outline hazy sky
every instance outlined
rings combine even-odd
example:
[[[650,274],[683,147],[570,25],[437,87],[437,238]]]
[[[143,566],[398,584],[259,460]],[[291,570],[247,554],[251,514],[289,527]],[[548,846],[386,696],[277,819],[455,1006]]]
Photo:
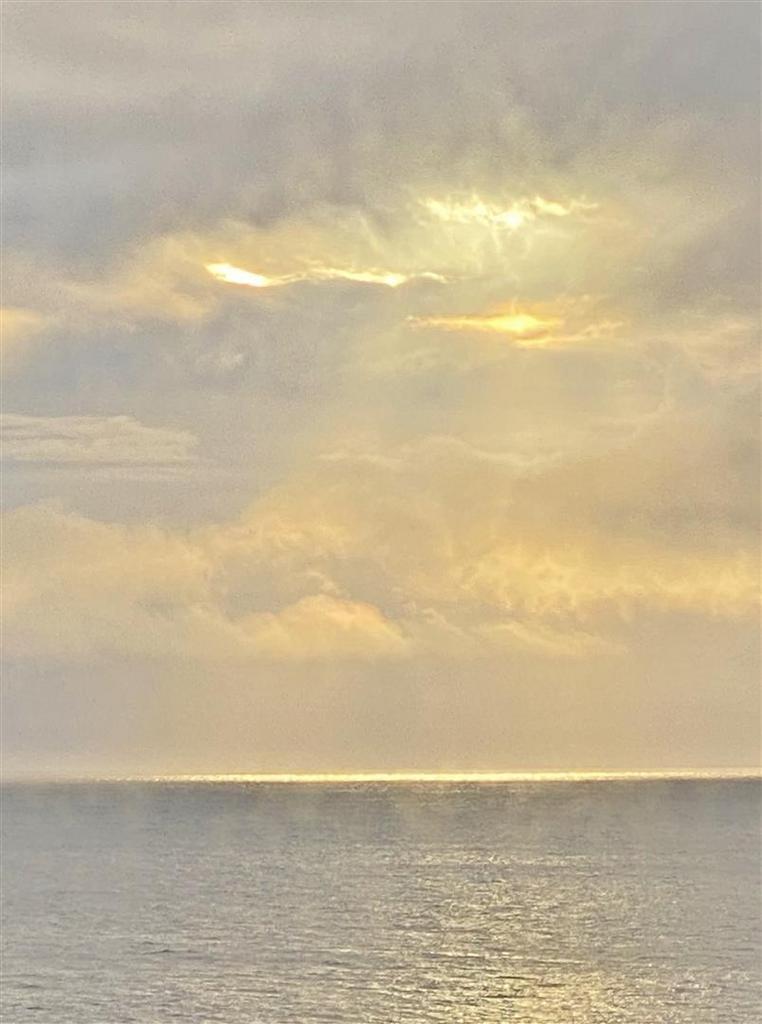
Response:
[[[5,583],[4,746],[6,771],[64,772],[597,768],[622,769],[755,765],[760,760],[759,634],[759,7],[753,3],[35,3],[4,3],[4,399]]]

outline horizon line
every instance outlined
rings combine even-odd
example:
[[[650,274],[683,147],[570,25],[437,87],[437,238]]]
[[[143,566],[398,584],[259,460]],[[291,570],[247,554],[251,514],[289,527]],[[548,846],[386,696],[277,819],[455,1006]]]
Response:
[[[762,779],[762,766],[756,767],[648,770],[588,770],[574,771],[552,770],[518,771],[420,771],[406,770],[395,772],[376,771],[344,772],[276,772],[208,773],[86,774],[61,775],[22,773],[2,776],[1,784],[32,783],[56,784],[109,782],[182,783],[312,784],[336,784],[463,783],[612,781],[708,780]]]

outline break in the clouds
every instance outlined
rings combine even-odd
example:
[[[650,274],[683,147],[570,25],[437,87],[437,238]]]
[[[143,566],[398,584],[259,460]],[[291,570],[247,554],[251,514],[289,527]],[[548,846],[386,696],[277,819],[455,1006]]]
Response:
[[[437,4],[297,4],[9,4],[5,6],[4,464],[6,503],[6,755],[13,770],[72,771],[621,768],[751,765],[760,760],[758,673],[759,13],[751,4]]]
[[[206,264],[205,269],[216,279],[227,283],[256,288],[276,287],[306,281],[327,281],[340,280],[366,284],[381,285],[394,288],[406,283],[416,277],[423,277],[443,281],[442,276],[428,272],[424,272],[418,275],[409,275],[375,268],[367,269],[347,269],[319,266],[279,277],[270,277],[242,269],[226,263]]]

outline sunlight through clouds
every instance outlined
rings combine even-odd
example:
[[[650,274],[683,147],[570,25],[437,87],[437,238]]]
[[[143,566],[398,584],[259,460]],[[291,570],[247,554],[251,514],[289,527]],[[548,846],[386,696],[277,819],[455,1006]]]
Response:
[[[269,277],[244,270],[226,263],[207,263],[205,269],[216,279],[227,283],[238,284],[256,288],[265,288],[288,283],[299,278],[290,277],[276,278]]]
[[[624,321],[605,319],[586,322],[578,317],[575,323],[567,323],[560,317],[536,315],[530,312],[511,310],[491,313],[418,317],[412,316],[407,319],[413,327],[426,328],[438,328],[446,332],[495,335],[517,348],[529,349],[592,344],[611,340],[627,326]]]
[[[757,83],[748,48],[757,37],[748,5],[547,4],[425,4],[236,4],[90,4],[87,17],[63,17],[63,4],[9,4],[4,58],[8,74],[5,244],[3,261],[4,471],[8,596],[4,634],[20,684],[7,718],[22,760],[58,742],[56,729],[38,736],[23,702],[37,679],[44,709],[63,672],[97,708],[112,674],[144,680],[204,730],[200,706],[223,704],[231,727],[266,735],[280,715],[284,764],[299,737],[321,728],[348,765],[371,733],[380,764],[393,765],[404,742],[424,766],[445,752],[455,766],[481,743],[499,767],[522,766],[510,742],[523,735],[536,756],[566,741],[572,765],[592,746],[606,761],[680,758],[698,765],[741,748],[748,762],[758,697],[755,631],[759,607],[759,204]],[[656,735],[653,727],[689,705],[696,734]],[[479,711],[467,739],[451,711],[453,696]],[[310,711],[304,693],[339,696],[321,718]],[[216,739],[224,761],[229,726]]]
[[[479,196],[473,196],[467,199],[446,199],[428,198],[421,201],[421,205],[436,220],[458,225],[471,225],[516,231],[540,217],[564,218],[574,214],[583,214],[597,210],[599,205],[582,199],[573,199],[566,202],[536,196],[531,199],[524,198],[514,201],[509,207],[502,207]]]
[[[545,345],[553,328],[563,322],[557,319],[542,319],[531,314],[519,312],[506,312],[485,315],[473,314],[457,316],[410,317],[411,324],[422,326],[441,327],[446,330],[486,332],[506,335],[516,344],[522,347],[533,347]]]
[[[443,282],[445,278],[433,272],[423,272],[409,275],[381,270],[355,270],[326,267],[315,267],[296,273],[274,277],[269,277],[238,268],[227,263],[206,264],[205,269],[216,279],[224,282],[258,288],[276,287],[304,281],[324,281],[343,280],[360,283],[382,285],[393,289],[414,280],[425,279]]]

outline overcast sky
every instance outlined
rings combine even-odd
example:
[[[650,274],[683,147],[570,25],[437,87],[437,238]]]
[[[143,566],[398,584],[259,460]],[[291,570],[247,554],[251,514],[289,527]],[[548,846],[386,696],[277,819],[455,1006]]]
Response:
[[[750,766],[760,763],[759,635],[759,7],[752,3],[343,3],[5,2],[4,7],[4,490],[5,494],[4,749],[6,772],[109,773],[397,770],[645,769]]]

